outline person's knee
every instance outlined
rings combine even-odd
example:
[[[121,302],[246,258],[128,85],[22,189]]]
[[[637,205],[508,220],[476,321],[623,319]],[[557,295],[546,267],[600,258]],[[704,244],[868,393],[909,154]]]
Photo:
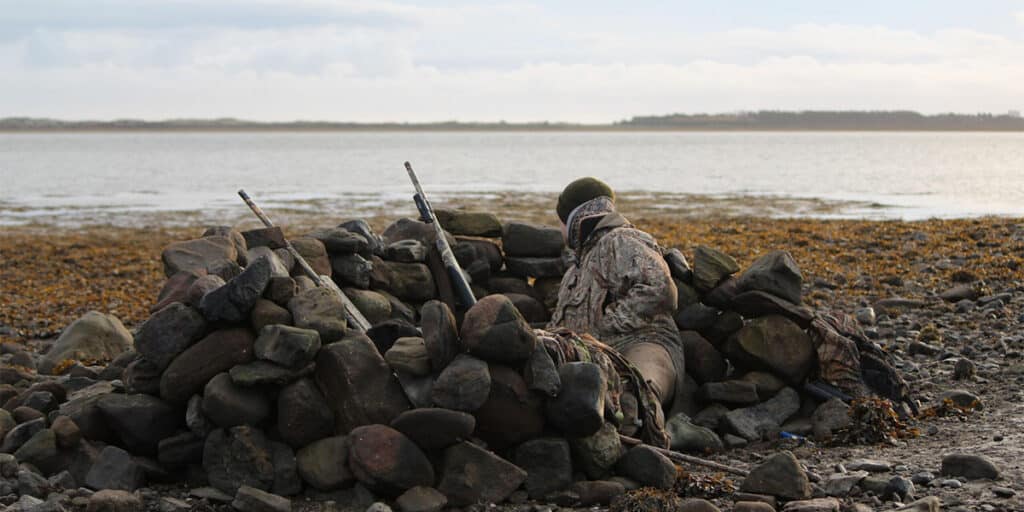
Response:
[[[643,378],[650,383],[662,403],[668,403],[672,398],[674,392],[676,376],[675,368],[670,355],[664,346],[652,343],[640,343],[625,350],[622,355],[640,371]]]

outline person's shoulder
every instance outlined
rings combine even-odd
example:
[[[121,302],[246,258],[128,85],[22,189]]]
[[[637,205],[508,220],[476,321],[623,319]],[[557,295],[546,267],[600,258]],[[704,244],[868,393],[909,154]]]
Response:
[[[652,249],[657,249],[658,245],[656,239],[648,233],[634,227],[630,226],[612,229],[605,233],[598,242],[597,246],[641,246]]]

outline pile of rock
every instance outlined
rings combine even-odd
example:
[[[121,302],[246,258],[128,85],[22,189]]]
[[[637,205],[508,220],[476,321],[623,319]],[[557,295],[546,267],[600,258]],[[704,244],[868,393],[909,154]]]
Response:
[[[543,499],[564,505],[606,503],[611,497],[638,486],[673,487],[677,472],[671,461],[650,446],[624,447],[612,422],[604,421],[603,382],[592,362],[556,366],[530,326],[549,319],[567,259],[559,230],[515,223],[503,225],[492,215],[438,212],[480,302],[459,319],[444,301],[446,289],[430,226],[404,218],[378,236],[364,221],[352,221],[291,240],[296,249],[318,273],[332,277],[374,326],[366,333],[348,329],[339,298],[301,274],[277,228],[239,232],[227,227],[211,228],[198,239],[170,244],[161,255],[167,278],[150,318],[132,334],[113,317],[92,312],[69,326],[40,361],[25,361],[53,378],[36,378],[20,372],[5,373],[0,412],[0,497],[11,492],[44,499],[52,489],[135,490],[149,482],[187,481],[199,497],[230,502],[242,510],[286,510],[291,496],[369,504],[378,497],[392,500],[402,511],[425,511],[480,502]],[[805,331],[812,313],[800,304],[802,277],[791,257],[782,251],[766,255],[739,276],[735,260],[703,246],[696,251],[693,268],[677,249],[665,254],[679,291],[679,315],[691,388],[683,412],[669,421],[674,448],[703,452],[741,445],[782,429],[797,433],[839,427],[846,417],[842,401],[819,403],[797,391],[817,365],[814,343]]]

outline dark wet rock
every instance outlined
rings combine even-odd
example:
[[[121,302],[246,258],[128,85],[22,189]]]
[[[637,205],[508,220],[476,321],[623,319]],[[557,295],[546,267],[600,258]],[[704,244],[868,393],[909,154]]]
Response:
[[[384,295],[375,291],[352,288],[345,288],[343,291],[346,295],[372,326],[387,320],[392,316],[392,302]]]
[[[362,254],[368,254],[369,248],[369,243],[365,236],[350,231],[341,227],[328,228],[320,229],[305,236],[319,240],[325,247],[328,253],[333,255]]]
[[[480,502],[491,503],[499,503],[503,501],[523,483],[527,476],[526,472],[520,468],[490,452],[467,442],[461,442],[445,450],[440,470],[440,480],[437,489],[447,497],[450,505],[461,507]]]
[[[664,258],[669,268],[671,276],[685,283],[692,283],[693,277],[693,271],[687,259],[679,249],[674,248],[664,252]]]
[[[199,310],[207,320],[214,322],[220,321],[233,323],[237,323],[248,318],[249,313],[268,285],[271,275],[271,265],[269,259],[261,258],[250,263],[243,272],[229,281],[223,286],[211,291],[202,297],[199,303]]]
[[[232,380],[229,374],[225,372],[213,377],[204,388],[202,408],[205,416],[221,427],[230,427],[243,424],[258,425],[270,415],[270,406],[264,393],[257,390],[236,385]]]
[[[546,416],[549,423],[569,437],[583,437],[591,435],[600,429],[604,422],[605,394],[607,383],[599,365],[587,362],[572,362],[562,365],[558,370],[559,381],[561,384],[560,391],[555,398],[546,401]]]
[[[698,453],[716,452],[725,449],[721,440],[711,429],[693,423],[683,414],[677,414],[666,423],[666,429],[669,434],[672,449],[678,451]]]
[[[275,251],[265,247],[256,247],[249,250],[246,256],[248,260],[253,262],[261,258],[266,258],[269,264],[271,277],[288,277],[290,273],[291,268]],[[290,263],[294,262],[287,251],[282,250],[284,254],[288,254],[289,258],[287,261]]]
[[[270,444],[272,463],[274,470],[274,481],[271,487],[270,492],[283,496],[294,496],[302,491],[303,484],[297,470],[297,464],[296,455],[292,448],[283,443],[271,441]]]
[[[39,468],[48,468],[53,460],[58,454],[58,448],[55,433],[50,429],[42,429],[34,434],[30,439],[23,444],[14,452],[14,456],[22,463],[26,463]]]
[[[374,270],[374,264],[364,258],[358,254],[344,254],[342,255],[336,255],[331,257],[331,264],[333,272],[332,276],[334,280],[343,286],[350,286],[365,289],[370,287],[371,274]]]
[[[191,432],[184,432],[164,439],[160,441],[158,449],[158,460],[161,464],[171,468],[178,468],[186,466],[190,464],[197,464],[202,462],[202,458],[204,446],[204,439]]]
[[[398,339],[394,344],[385,354],[385,359],[391,368],[397,372],[421,377],[431,374],[431,364],[423,338],[417,337],[404,337]]]
[[[274,470],[268,442],[264,434],[256,428],[246,425],[224,429],[215,429],[207,438],[204,446],[203,463],[210,485],[232,496],[242,484],[264,490],[270,489],[274,481]]]
[[[481,261],[486,261],[492,273],[500,271],[504,263],[504,259],[500,247],[492,241],[475,238],[471,238],[457,237],[458,245],[465,245],[473,248],[474,257]]]
[[[696,248],[694,253],[693,276],[694,283],[698,290],[705,291],[712,290],[720,281],[740,270],[739,266],[733,258],[715,249],[701,245]]]
[[[697,425],[708,428],[712,430],[717,430],[721,421],[730,409],[720,404],[711,404],[700,411],[693,417],[692,422]]]
[[[827,401],[818,407],[813,414],[811,419],[813,426],[814,435],[819,438],[826,438],[832,435],[832,433],[849,425],[851,421],[849,414],[849,406],[840,399],[834,398]]]
[[[189,288],[186,294],[183,302],[193,308],[198,308],[202,298],[208,293],[225,285],[226,281],[218,275],[203,275],[194,281]]]
[[[767,400],[774,396],[779,391],[786,387],[786,383],[774,374],[769,372],[761,371],[750,371],[743,375],[740,380],[753,383],[757,389],[757,393],[761,400]]]
[[[691,285],[684,282],[678,279],[673,279],[677,289],[677,310],[681,310],[693,304],[700,302],[700,296],[696,289]]]
[[[295,278],[288,276],[283,277],[277,276],[272,276],[264,293],[265,298],[282,307],[286,306],[288,301],[292,299],[298,292],[298,286]],[[279,323],[291,323],[290,316],[287,322],[276,322]]]
[[[564,244],[560,229],[523,223],[511,222],[504,226],[502,236],[502,247],[506,255],[512,257],[560,257]]]
[[[814,499],[794,501],[787,503],[783,509],[783,512],[839,512],[841,503],[835,498],[814,498]]]
[[[725,377],[727,366],[725,359],[711,343],[698,333],[693,331],[680,331],[680,340],[684,349],[686,372],[701,383],[720,381]]]
[[[747,325],[728,340],[724,350],[727,356],[740,363],[771,370],[792,384],[798,384],[808,375],[816,358],[814,347],[808,335],[795,323],[782,316],[772,315],[751,320]]]
[[[524,365],[523,372],[523,376],[530,390],[539,392],[548,397],[553,397],[557,396],[561,388],[561,381],[559,375],[559,371],[550,355],[541,343],[538,343],[537,347],[534,352]]]
[[[75,360],[87,362],[102,362],[109,361],[123,353],[131,350],[133,339],[131,334],[116,316],[101,313],[97,311],[90,311],[67,326],[47,353],[41,360],[38,366],[39,373],[51,374],[56,367],[65,360]]]
[[[772,251],[754,261],[743,273],[738,279],[738,288],[742,291],[761,291],[784,299],[794,304],[801,304],[801,289],[803,277],[792,255],[787,251]]]
[[[344,337],[347,331],[347,324],[345,319],[343,303],[336,293],[327,288],[315,288],[298,293],[293,299],[288,302],[288,308],[292,315],[294,326],[305,329],[309,329],[319,332],[321,344],[330,344]]]
[[[406,396],[414,408],[428,408],[434,406],[432,395],[434,380],[433,375],[421,376],[416,376],[406,373],[400,372],[396,372],[396,376]]]
[[[373,288],[385,291],[403,300],[416,303],[424,302],[436,297],[436,287],[434,279],[428,267],[421,263],[404,263],[387,261],[374,257],[373,262],[373,272],[371,276],[371,283]]]
[[[723,424],[727,431],[738,435],[750,441],[758,440],[765,431],[781,426],[784,421],[798,411],[800,407],[800,398],[797,392],[790,388],[785,388],[770,400],[751,407],[730,411],[723,419]]]
[[[250,324],[254,332],[259,333],[265,326],[277,324],[288,325],[292,324],[292,316],[290,311],[274,302],[264,299],[258,299],[250,314]]]
[[[175,302],[156,312],[139,327],[134,339],[134,343],[136,351],[159,368],[159,372],[166,368],[175,357],[205,335],[208,329],[206,321],[200,313],[194,309],[181,303]]]
[[[464,346],[469,353],[488,361],[510,363],[521,363],[530,357],[537,345],[537,338],[530,326],[508,298],[503,295],[492,295],[482,299],[466,312],[461,329],[461,339]]]
[[[483,212],[470,212],[447,210],[435,210],[438,220],[443,228],[454,235],[473,236],[496,238],[502,236],[502,226],[495,214]]]
[[[617,461],[616,466],[617,471],[642,485],[662,489],[672,489],[676,479],[676,469],[671,460],[651,447],[643,444],[630,449]]]
[[[150,309],[150,312],[156,312],[174,302],[178,302],[187,303],[190,289],[197,279],[206,275],[206,270],[185,270],[176,273],[169,277],[164,283],[157,297],[156,302]]]
[[[316,358],[315,379],[335,417],[335,432],[346,433],[358,426],[376,423],[387,424],[399,414],[411,406],[401,387],[371,340],[365,334],[355,334],[322,348]]]
[[[122,377],[127,393],[143,393],[158,396],[160,389],[161,369],[156,365],[145,358],[141,357],[131,363],[124,371]]]
[[[238,252],[233,242],[226,237],[220,236],[210,236],[203,238],[172,243],[163,249],[161,259],[163,263],[165,275],[169,277],[180,271],[200,271],[205,272],[209,265],[221,260],[238,261]]]
[[[110,429],[114,431],[125,447],[135,453],[152,454],[157,453],[157,446],[160,440],[173,435],[183,418],[179,409],[156,397],[142,394],[131,395],[111,394],[99,399],[97,405]]]
[[[437,451],[448,447],[463,439],[468,439],[474,430],[476,423],[475,419],[472,415],[462,412],[439,408],[421,408],[407,411],[402,413],[391,422],[391,427],[404,434],[423,450],[429,452]]]
[[[475,435],[487,442],[489,446],[500,449],[518,444],[528,439],[538,436],[544,429],[543,401],[527,389],[526,384],[518,372],[511,368],[499,365],[488,365],[491,381],[488,398],[480,408],[475,411],[476,425]]]
[[[506,258],[506,265],[510,273],[519,277],[548,278],[562,276],[566,271],[565,263],[561,256],[555,257],[514,257],[510,256]]]
[[[940,472],[944,476],[960,476],[970,480],[983,479],[990,479],[994,480],[999,478],[1001,472],[991,459],[982,455],[962,454],[950,454],[943,457]]]
[[[418,240],[426,246],[433,247],[436,237],[436,232],[434,226],[421,221],[408,218],[401,218],[389,225],[382,234],[383,248],[401,240]],[[450,245],[454,246],[456,242],[455,238],[446,232],[445,235]]]
[[[575,494],[579,496],[579,505],[585,507],[605,506],[609,504],[625,492],[625,488],[622,483],[611,480],[597,480],[593,481],[583,481],[577,482],[571,487]],[[668,510],[677,510],[670,507]]]
[[[298,448],[331,435],[334,428],[334,417],[327,405],[324,397],[311,379],[301,379],[287,386],[280,392],[277,402],[277,421],[278,431],[284,441],[293,447]]]
[[[438,371],[445,368],[456,356],[461,350],[461,346],[455,317],[448,306],[441,301],[433,300],[424,304],[420,311],[423,339],[432,368]]]
[[[678,327],[683,330],[703,331],[709,329],[714,325],[721,313],[721,311],[715,308],[707,306],[701,303],[695,303],[681,309],[675,316],[675,320]]]
[[[896,476],[891,478],[885,490],[882,495],[883,499],[890,500],[894,499],[904,503],[914,499],[916,491],[914,484],[908,479],[901,476]]]
[[[332,271],[330,259],[326,249],[322,242],[314,238],[306,237],[300,237],[290,241],[292,245],[314,271],[319,275],[331,276]],[[295,275],[302,271],[298,265],[292,270]]]
[[[753,469],[740,485],[740,490],[746,492],[770,495],[792,500],[797,500],[810,498],[812,494],[812,489],[806,473],[791,452],[783,451],[770,457]]]
[[[447,504],[447,498],[441,493],[435,489],[423,486],[418,486],[410,489],[397,498],[395,501],[397,507],[400,512],[440,512]]]
[[[421,263],[426,261],[428,249],[424,244],[417,240],[401,240],[385,247],[384,256],[388,260],[406,263]]]
[[[338,225],[338,227],[345,229],[351,233],[361,235],[367,242],[367,249],[370,253],[380,255],[383,251],[384,243],[379,235],[378,236],[366,221],[362,219],[357,219],[344,222]]]
[[[134,491],[144,484],[144,474],[142,468],[135,462],[130,454],[124,450],[115,446],[107,446],[100,453],[99,457],[87,474],[84,481],[85,486],[95,490],[110,489],[128,491]]]
[[[420,449],[406,436],[393,428],[383,425],[367,425],[353,429],[349,437],[351,445],[349,456],[349,465],[355,477],[375,494],[394,497],[413,487],[420,486],[431,486],[434,482],[434,471],[429,461]]]
[[[276,324],[267,326],[262,329],[254,343],[254,352],[257,358],[269,361],[291,369],[298,369],[304,367],[312,361],[321,346],[319,333],[314,330]]]
[[[757,317],[771,315],[780,315],[788,318],[804,328],[808,326],[813,318],[814,312],[808,306],[798,305],[783,299],[762,291],[746,291],[733,297],[730,303],[731,309],[747,317]]]
[[[241,266],[233,260],[222,259],[211,263],[207,267],[207,271],[208,275],[213,275],[219,277],[225,281],[229,281],[241,274],[243,270]]]
[[[373,342],[379,353],[383,354],[387,352],[398,338],[419,336],[420,332],[416,327],[407,321],[399,319],[390,319],[374,325],[365,333]],[[426,330],[423,331],[425,336]]]
[[[961,358],[954,364],[954,372],[953,376],[954,380],[966,380],[975,377],[977,372],[977,368],[974,362],[966,358]]]
[[[557,438],[542,438],[525,442],[518,447],[515,452],[515,464],[527,472],[525,488],[531,499],[540,499],[552,492],[567,488],[573,481],[573,471],[570,448],[568,443],[565,439]]]
[[[232,503],[232,507],[243,512],[291,512],[291,501],[284,497],[247,486],[241,486],[238,490]]]
[[[56,417],[53,421],[51,427],[55,434],[58,446],[63,449],[71,449],[77,446],[81,440],[82,436],[81,430],[70,417],[61,415]]]
[[[709,291],[704,294],[702,298],[702,302],[707,305],[722,310],[732,309],[733,299],[740,293],[737,284],[737,279],[734,275],[724,279]]]
[[[933,357],[939,355],[943,350],[942,348],[926,343],[919,341],[912,341],[908,347],[908,354],[912,356],[917,355],[923,355],[929,357]]]
[[[280,227],[276,227],[261,228],[249,230],[241,232],[248,248],[259,247],[267,247],[271,249],[276,249],[285,247],[285,238],[283,232]]]
[[[100,398],[113,391],[113,386],[108,382],[102,381],[76,392],[69,396],[69,400],[61,405],[59,414],[67,416],[72,419],[82,432],[83,436],[89,439],[104,440],[111,438],[111,433],[102,414],[97,405]]]
[[[542,302],[530,295],[509,293],[505,295],[522,315],[527,322],[531,324],[538,324],[548,322],[550,315]]]
[[[961,300],[977,300],[980,295],[978,288],[975,285],[967,283],[969,284],[959,284],[939,294],[940,298],[948,302],[957,302]]]
[[[432,396],[435,404],[443,408],[469,412],[474,412],[482,406],[490,394],[491,376],[486,362],[466,354],[460,354],[439,375],[432,389]]]
[[[350,485],[355,479],[349,468],[349,459],[350,443],[348,438],[344,436],[336,436],[318,440],[298,450],[296,460],[299,475],[303,481],[316,489],[323,491],[330,491]]]
[[[504,294],[515,293],[527,295],[533,295],[537,299],[537,291],[529,284],[525,278],[516,277],[505,275],[492,277],[487,284],[487,288],[494,294]]]
[[[253,360],[253,335],[245,328],[234,328],[215,331],[187,349],[174,359],[162,375],[160,389],[161,397],[173,403],[182,403],[201,390],[212,377],[237,365]]]
[[[264,360],[258,360],[234,366],[228,373],[235,384],[243,387],[264,386],[280,386],[312,373],[313,368],[312,364],[297,370],[290,369]]]
[[[626,451],[622,444],[615,427],[611,424],[606,422],[596,434],[581,438],[573,438],[569,440],[574,459],[578,465],[577,469],[581,470],[589,477],[593,479],[601,478],[609,473],[610,469]]]
[[[46,415],[42,412],[34,408],[26,406],[20,406],[15,408],[10,413],[14,420],[19,424],[41,418],[46,418]]]
[[[731,380],[722,382],[709,382],[702,385],[698,392],[698,398],[706,402],[719,402],[737,405],[746,405],[755,404],[760,401],[756,385],[752,383],[740,380]]]

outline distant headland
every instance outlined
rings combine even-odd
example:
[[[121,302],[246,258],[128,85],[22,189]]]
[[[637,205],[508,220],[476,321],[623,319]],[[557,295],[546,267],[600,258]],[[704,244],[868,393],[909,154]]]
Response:
[[[263,122],[230,118],[151,120],[128,119],[108,120],[60,120],[43,118],[15,117],[0,118],[0,132],[103,131],[1002,131],[1009,132],[1024,131],[1024,117],[1017,111],[1000,114],[960,114],[952,113],[927,115],[912,111],[762,111],[710,114],[674,114],[654,116],[635,116],[630,119],[606,124],[594,124],[559,122],[463,122],[455,121],[416,123],[381,122],[377,123],[319,121]]]

